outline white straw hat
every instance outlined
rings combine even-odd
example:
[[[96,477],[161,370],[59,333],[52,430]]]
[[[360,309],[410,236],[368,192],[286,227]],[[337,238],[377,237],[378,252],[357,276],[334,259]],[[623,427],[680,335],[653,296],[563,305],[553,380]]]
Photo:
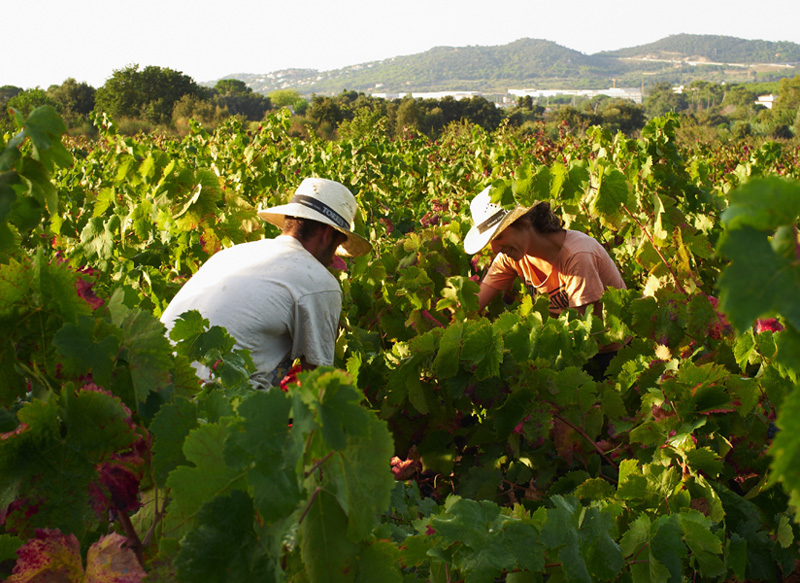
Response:
[[[471,200],[470,209],[474,225],[465,237],[464,246],[466,253],[471,254],[477,253],[487,245],[507,227],[527,212],[529,208],[518,206],[509,211],[496,204],[491,203],[489,194],[491,187],[487,187]]]
[[[343,185],[335,181],[319,178],[305,178],[298,187],[292,199],[287,204],[258,211],[258,216],[277,227],[283,228],[285,216],[311,219],[330,226],[347,236],[347,240],[337,250],[335,254],[354,257],[368,253],[372,247],[368,241],[353,231],[354,220],[358,205],[352,193]]]

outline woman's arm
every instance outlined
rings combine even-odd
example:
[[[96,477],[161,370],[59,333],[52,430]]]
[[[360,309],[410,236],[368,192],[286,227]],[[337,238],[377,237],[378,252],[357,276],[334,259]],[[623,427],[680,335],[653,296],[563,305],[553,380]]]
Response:
[[[502,290],[493,287],[481,281],[480,288],[478,295],[479,307],[479,311],[483,310]]]

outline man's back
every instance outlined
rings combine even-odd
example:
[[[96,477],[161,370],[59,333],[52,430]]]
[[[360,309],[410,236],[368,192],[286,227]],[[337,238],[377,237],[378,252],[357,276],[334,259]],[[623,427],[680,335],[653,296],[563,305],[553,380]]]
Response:
[[[258,372],[252,380],[265,387],[273,383],[273,370],[285,360],[303,356],[308,364],[327,365],[333,364],[333,351],[341,305],[342,294],[338,283],[328,270],[305,249],[300,241],[290,236],[283,235],[276,238],[238,245],[217,253],[184,285],[160,318],[170,330],[180,313],[193,309],[197,310],[214,325],[223,326],[237,341],[237,347],[250,350]],[[202,367],[197,370],[200,378],[208,378],[208,370]]]

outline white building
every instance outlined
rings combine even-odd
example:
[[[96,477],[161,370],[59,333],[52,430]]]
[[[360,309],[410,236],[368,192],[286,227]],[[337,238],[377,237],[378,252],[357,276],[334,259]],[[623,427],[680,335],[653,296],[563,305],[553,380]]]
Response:
[[[777,98],[777,95],[771,94],[765,95],[760,95],[755,102],[758,105],[762,105],[768,109],[772,109],[773,106]]]
[[[638,104],[642,104],[642,93],[640,89],[620,88],[614,88],[599,90],[545,89],[509,89],[508,93],[517,97],[522,97],[529,96],[537,98],[548,97],[553,97],[563,95],[591,98],[603,95],[614,98],[628,99]]]

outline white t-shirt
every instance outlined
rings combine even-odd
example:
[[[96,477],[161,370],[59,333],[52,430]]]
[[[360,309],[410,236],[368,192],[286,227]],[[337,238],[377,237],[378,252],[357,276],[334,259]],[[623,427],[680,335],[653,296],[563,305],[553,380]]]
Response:
[[[237,340],[236,348],[249,349],[257,370],[251,380],[265,388],[273,384],[276,367],[286,361],[304,356],[307,363],[321,366],[333,364],[335,339],[342,303],[342,291],[335,277],[292,236],[283,236],[238,245],[218,252],[207,261],[176,295],[162,315],[161,320],[170,330],[179,315],[195,308],[213,325],[222,326]],[[208,368],[196,365],[200,378],[209,379]]]

